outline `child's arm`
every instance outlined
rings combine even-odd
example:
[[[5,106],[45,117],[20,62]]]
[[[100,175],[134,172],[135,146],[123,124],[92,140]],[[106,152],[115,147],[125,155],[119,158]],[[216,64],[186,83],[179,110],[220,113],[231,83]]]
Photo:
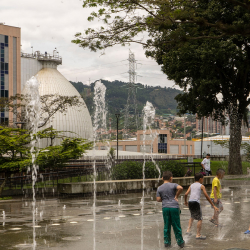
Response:
[[[161,197],[156,197],[157,202],[162,202],[162,201]]]
[[[162,202],[162,200],[160,194],[159,189],[157,189],[156,198],[157,202]]]
[[[179,185],[177,187],[177,191],[174,199],[178,202],[178,198],[183,189],[183,187]]]
[[[191,189],[190,185],[186,193],[185,194],[185,200],[184,204],[187,206],[188,206],[187,197],[191,190]]]
[[[211,205],[215,210],[219,211],[219,208],[216,207],[211,200],[207,193],[204,184],[203,186],[202,184],[201,189],[203,192],[206,198]]]
[[[204,161],[204,159],[201,163],[203,169],[205,170]]]
[[[217,186],[214,186],[214,191],[213,189],[214,195],[214,202],[217,203]]]

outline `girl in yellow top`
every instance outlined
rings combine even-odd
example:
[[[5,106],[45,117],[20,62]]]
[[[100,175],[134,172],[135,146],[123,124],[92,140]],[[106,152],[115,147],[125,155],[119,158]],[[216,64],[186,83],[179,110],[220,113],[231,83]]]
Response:
[[[218,221],[219,213],[223,210],[223,206],[221,200],[222,195],[221,194],[221,186],[220,179],[224,179],[223,178],[225,174],[225,170],[223,169],[218,169],[216,173],[216,177],[213,179],[212,186],[212,191],[210,197],[212,201],[217,208],[219,208],[219,211],[214,210],[214,214],[212,218],[211,217],[210,222],[214,223],[217,227],[219,224],[219,219]]]

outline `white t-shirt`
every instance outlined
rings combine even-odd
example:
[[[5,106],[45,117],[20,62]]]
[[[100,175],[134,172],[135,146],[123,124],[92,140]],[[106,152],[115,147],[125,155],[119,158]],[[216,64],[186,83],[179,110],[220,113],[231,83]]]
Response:
[[[203,164],[205,168],[205,170],[210,171],[210,159],[205,158],[202,162],[201,164]]]

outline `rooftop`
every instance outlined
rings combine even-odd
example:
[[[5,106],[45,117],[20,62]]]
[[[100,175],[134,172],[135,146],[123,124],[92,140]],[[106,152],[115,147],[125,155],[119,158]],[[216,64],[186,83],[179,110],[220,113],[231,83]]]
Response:
[[[46,52],[43,54],[39,52],[41,51],[35,51],[35,53],[25,53],[21,52],[21,57],[36,59],[39,61],[51,61],[56,63],[57,65],[62,64],[62,58],[57,51],[54,50],[53,55],[51,55]]]

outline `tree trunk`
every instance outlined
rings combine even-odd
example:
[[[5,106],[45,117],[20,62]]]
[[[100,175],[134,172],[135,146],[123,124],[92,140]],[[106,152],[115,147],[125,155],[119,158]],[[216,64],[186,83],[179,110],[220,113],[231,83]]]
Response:
[[[238,115],[237,110],[237,109],[232,108],[232,109],[229,115],[230,123],[230,131],[229,152],[229,157],[228,170],[228,174],[233,175],[239,175],[243,174],[242,167],[242,163],[240,151],[241,147],[242,136],[241,131],[242,121],[242,117]]]

